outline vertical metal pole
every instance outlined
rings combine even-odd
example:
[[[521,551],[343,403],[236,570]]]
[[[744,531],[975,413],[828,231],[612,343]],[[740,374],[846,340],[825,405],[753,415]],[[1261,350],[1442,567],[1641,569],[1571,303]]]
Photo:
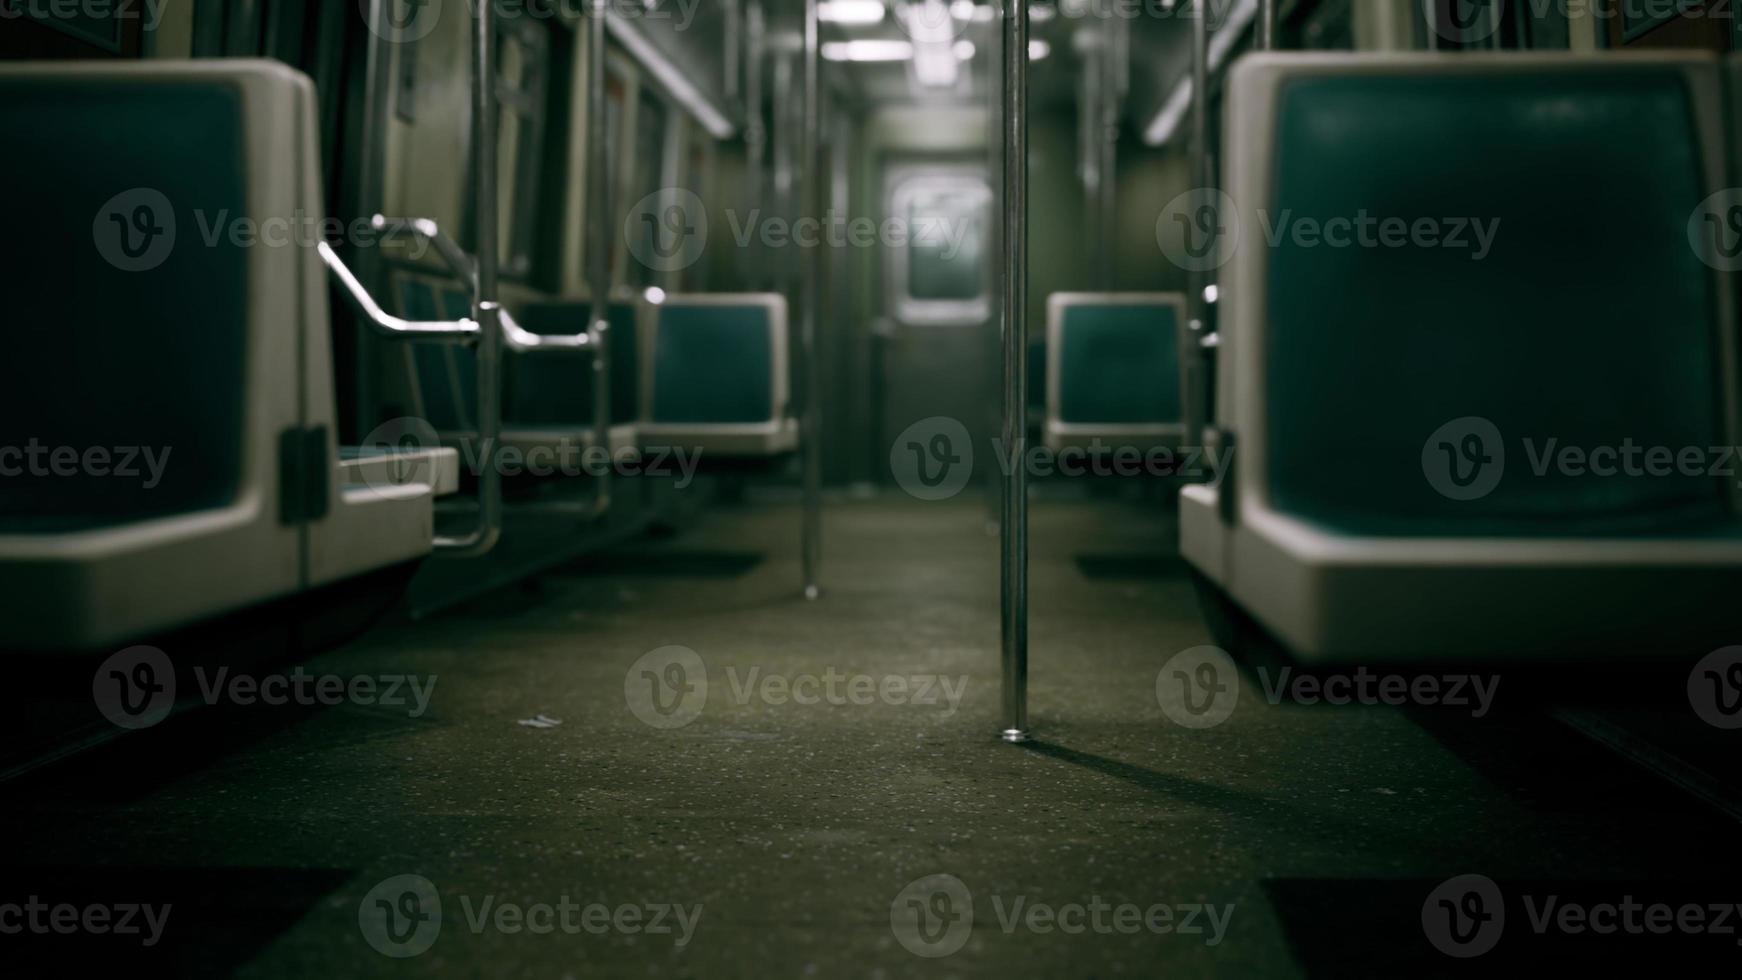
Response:
[[[817,319],[823,244],[819,242],[804,252],[801,274],[802,347],[804,382],[804,399],[801,433],[803,476],[802,560],[805,598],[812,601],[820,597],[819,572],[821,553],[821,495],[820,392],[817,350]],[[802,191],[802,215],[820,221],[822,176],[820,159],[819,22],[818,0],[805,0],[803,88],[802,159],[799,168]]]
[[[497,139],[495,83],[495,31],[493,2],[476,3],[473,61],[473,150],[474,154],[473,221],[476,237],[477,280],[473,315],[480,328],[476,389],[480,471],[479,476],[479,524],[473,532],[461,538],[436,538],[435,546],[447,554],[471,557],[489,552],[500,536],[502,499],[498,447],[500,436],[500,374],[502,335],[498,297],[498,264]]]
[[[763,90],[763,70],[765,61],[763,8],[760,3],[752,0],[747,13],[746,42],[745,114],[747,208],[753,211],[761,209],[767,181],[765,170],[767,128],[764,121]],[[752,289],[766,288],[767,283],[763,261],[764,253],[758,246],[744,250],[746,279]]]
[[[1266,51],[1275,50],[1278,45],[1278,0],[1261,0],[1260,6],[1258,34],[1258,49]]]
[[[1116,17],[1106,16],[1103,23],[1100,74],[1100,98],[1096,121],[1098,181],[1100,192],[1098,221],[1101,229],[1098,266],[1102,289],[1111,291],[1114,287],[1112,243],[1116,236],[1117,214],[1117,159],[1120,109],[1118,35],[1121,23]]]
[[[1190,155],[1193,187],[1206,196],[1212,192],[1214,181],[1209,154],[1208,85],[1209,0],[1197,0],[1191,46],[1191,70],[1192,86]],[[1187,303],[1190,342],[1186,392],[1186,445],[1197,447],[1203,445],[1208,410],[1204,394],[1207,390],[1207,380],[1201,346],[1206,321],[1204,291],[1210,277],[1203,272],[1194,270],[1187,273]]]
[[[1004,0],[1002,113],[1004,206],[1001,239],[1003,266],[1001,273],[1004,384],[1003,435],[1012,463],[1006,476],[1002,505],[1001,540],[1001,586],[1003,702],[1002,739],[1018,743],[1028,738],[1027,698],[1028,618],[1028,526],[1026,461],[1027,357],[1027,148],[1028,0]]]
[[[589,13],[586,38],[587,162],[586,213],[590,234],[587,250],[587,275],[591,300],[590,315],[592,338],[593,403],[595,442],[609,456],[612,452],[610,437],[613,410],[611,344],[609,316],[610,270],[609,255],[613,236],[610,186],[606,88],[606,20],[610,10],[608,0],[595,0]],[[595,513],[602,514],[610,507],[612,467],[608,462],[596,476],[594,503]]]

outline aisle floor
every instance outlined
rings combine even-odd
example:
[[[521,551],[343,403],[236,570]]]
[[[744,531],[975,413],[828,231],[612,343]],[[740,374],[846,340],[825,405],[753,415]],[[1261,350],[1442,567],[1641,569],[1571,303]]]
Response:
[[[1173,654],[1209,642],[1163,506],[1129,501],[1040,501],[1033,516],[1032,712],[1037,741],[1023,748],[998,743],[998,552],[978,502],[931,504],[888,498],[830,507],[822,602],[798,599],[797,523],[791,506],[750,504],[714,512],[684,534],[584,560],[426,621],[385,625],[302,666],[306,674],[414,678],[429,702],[315,708],[231,706],[199,711],[6,789],[6,895],[90,894],[172,905],[161,941],[144,955],[185,970],[260,976],[1159,976],[1333,976],[1469,967],[1440,955],[1423,936],[1422,903],[1438,882],[1467,872],[1564,891],[1617,882],[1736,879],[1735,826],[1531,714],[1267,703],[1262,683],[1248,676],[1229,720],[1201,731],[1174,724],[1157,698],[1157,673]],[[362,927],[423,886],[426,880],[442,907],[405,959],[378,953]],[[934,875],[951,875],[962,890],[940,905]],[[52,958],[72,955],[65,936],[37,942]],[[124,961],[140,952],[114,937],[106,948]]]

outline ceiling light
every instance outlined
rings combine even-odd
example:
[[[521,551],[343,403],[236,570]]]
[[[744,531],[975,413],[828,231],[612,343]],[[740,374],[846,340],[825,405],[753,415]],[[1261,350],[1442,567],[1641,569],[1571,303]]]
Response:
[[[881,0],[822,0],[818,4],[818,19],[823,22],[852,26],[868,26],[880,23],[885,15],[885,7]]]
[[[838,62],[895,62],[911,60],[914,48],[910,42],[903,40],[853,40],[841,42],[826,42],[821,47],[822,57],[826,60]]]

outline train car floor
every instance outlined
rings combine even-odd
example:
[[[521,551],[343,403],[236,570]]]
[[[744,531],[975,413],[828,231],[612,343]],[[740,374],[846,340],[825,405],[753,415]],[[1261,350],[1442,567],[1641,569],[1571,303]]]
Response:
[[[797,519],[791,506],[750,503],[717,511],[683,534],[583,559],[427,619],[385,626],[300,666],[304,692],[267,705],[233,677],[210,680],[215,702],[4,786],[0,905],[36,906],[46,926],[0,937],[0,957],[65,974],[89,956],[198,974],[722,977],[1435,975],[1525,958],[1573,968],[1739,955],[1734,936],[1578,931],[1565,910],[1662,903],[1713,909],[1742,900],[1737,823],[1533,708],[1509,708],[1505,678],[1464,678],[1462,699],[1397,706],[1375,697],[1328,705],[1275,673],[1244,673],[1225,721],[1191,711],[1209,697],[1162,668],[1177,654],[1209,643],[1185,569],[1172,555],[1172,523],[1156,502],[1040,499],[1033,512],[1032,744],[999,743],[997,547],[977,498],[933,504],[886,496],[836,504],[827,512],[823,599],[799,599]],[[57,907],[102,908],[113,926],[124,904],[136,932],[53,929]],[[1486,919],[1445,881],[1483,874],[1503,896]],[[1497,936],[1492,952],[1471,962],[1460,954]]]

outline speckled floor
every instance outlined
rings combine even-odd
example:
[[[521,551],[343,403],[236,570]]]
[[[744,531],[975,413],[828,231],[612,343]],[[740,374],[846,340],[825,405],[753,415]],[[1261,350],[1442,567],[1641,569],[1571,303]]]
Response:
[[[1038,502],[1034,511],[1032,711],[1038,742],[1023,748],[998,743],[997,551],[978,502],[927,504],[889,498],[830,507],[823,602],[797,600],[797,527],[790,506],[751,505],[715,512],[693,532],[584,561],[425,622],[385,626],[303,666],[310,674],[434,679],[428,706],[230,707],[202,710],[124,740],[121,747],[9,786],[0,822],[8,842],[0,901],[171,904],[160,941],[148,950],[126,937],[0,935],[0,961],[9,945],[56,972],[95,949],[117,966],[256,976],[1245,976],[1416,975],[1495,962],[1450,960],[1423,938],[1422,903],[1438,882],[1466,872],[1563,891],[1618,882],[1738,882],[1736,827],[1534,716],[1267,704],[1250,678],[1229,721],[1204,731],[1176,726],[1157,703],[1156,673],[1170,655],[1209,641],[1159,506],[1114,500]],[[1556,963],[1603,963],[1614,947],[1560,943]]]

